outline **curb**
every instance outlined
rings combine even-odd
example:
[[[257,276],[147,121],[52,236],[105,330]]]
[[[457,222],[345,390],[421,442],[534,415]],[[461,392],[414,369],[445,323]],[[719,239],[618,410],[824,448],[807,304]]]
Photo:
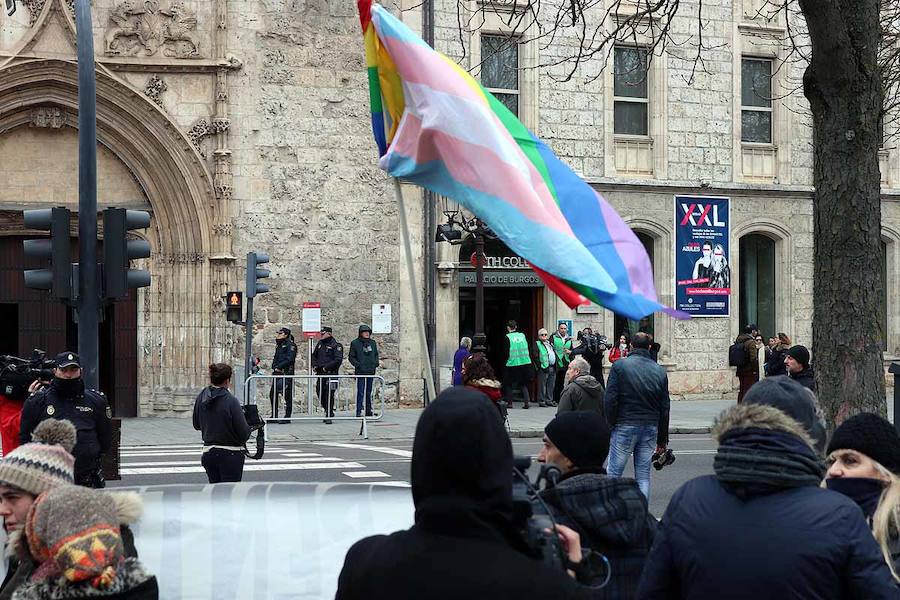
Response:
[[[707,434],[711,432],[711,426],[704,427],[672,427],[668,430],[670,435],[699,434]],[[509,432],[510,438],[539,438],[543,437],[543,429],[514,429]]]

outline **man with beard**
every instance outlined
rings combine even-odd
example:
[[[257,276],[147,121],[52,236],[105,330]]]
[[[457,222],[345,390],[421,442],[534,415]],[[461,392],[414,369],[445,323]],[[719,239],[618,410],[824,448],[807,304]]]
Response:
[[[528,549],[514,523],[512,487],[513,459],[511,443],[496,410],[484,394],[470,389],[456,387],[444,391],[423,412],[416,428],[411,467],[412,496],[415,507],[415,524],[408,530],[365,538],[349,549],[338,582],[336,600],[349,600],[388,597],[394,600],[457,600],[461,598],[514,598],[518,600],[589,598],[588,591],[563,572],[545,565]],[[569,528],[559,527],[569,562],[581,563],[580,537]]]
[[[50,386],[37,392],[26,401],[22,413],[20,435],[20,443],[25,444],[31,441],[33,433],[38,424],[47,419],[64,419],[70,421],[77,429],[77,440],[72,453],[75,457],[74,476],[76,484],[94,488],[104,488],[105,482],[101,468],[101,457],[109,451],[111,443],[111,412],[105,396],[98,391],[85,388],[78,356],[72,352],[63,352],[57,356],[53,380]]]

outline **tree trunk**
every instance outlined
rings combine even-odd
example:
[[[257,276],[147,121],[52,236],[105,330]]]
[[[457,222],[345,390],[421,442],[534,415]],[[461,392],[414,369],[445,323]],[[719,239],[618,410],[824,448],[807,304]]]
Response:
[[[881,243],[881,205],[878,151],[880,144],[879,121],[883,104],[882,74],[876,58],[880,39],[879,0],[798,0],[807,23],[812,49],[812,60],[804,75],[804,92],[812,107],[814,137],[814,248],[813,355],[819,399],[831,429],[852,414],[865,411],[886,415],[882,346],[885,332],[881,330],[879,314],[885,300]]]

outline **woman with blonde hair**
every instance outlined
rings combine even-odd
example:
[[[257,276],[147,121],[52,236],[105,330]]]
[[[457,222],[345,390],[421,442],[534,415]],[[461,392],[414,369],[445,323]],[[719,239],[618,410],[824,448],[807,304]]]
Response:
[[[824,484],[828,489],[844,494],[856,502],[863,511],[872,529],[874,536],[895,579],[900,583],[900,436],[892,424],[875,414],[863,413],[849,418],[836,429],[827,449],[827,472]]]
[[[792,344],[791,338],[785,333],[778,333],[775,339],[775,343],[772,347],[770,356],[767,362],[766,376],[770,377],[778,375],[787,375],[785,360],[787,351],[791,348]]]

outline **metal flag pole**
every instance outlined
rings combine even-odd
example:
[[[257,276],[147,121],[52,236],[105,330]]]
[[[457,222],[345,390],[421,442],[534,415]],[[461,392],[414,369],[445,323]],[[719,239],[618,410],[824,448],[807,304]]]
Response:
[[[392,178],[396,199],[399,207],[401,236],[405,251],[405,260],[408,272],[412,302],[418,333],[421,353],[424,358],[423,367],[426,383],[429,402],[434,400],[436,396],[426,335],[422,312],[420,293],[416,283],[408,223],[400,183],[397,178]]]

